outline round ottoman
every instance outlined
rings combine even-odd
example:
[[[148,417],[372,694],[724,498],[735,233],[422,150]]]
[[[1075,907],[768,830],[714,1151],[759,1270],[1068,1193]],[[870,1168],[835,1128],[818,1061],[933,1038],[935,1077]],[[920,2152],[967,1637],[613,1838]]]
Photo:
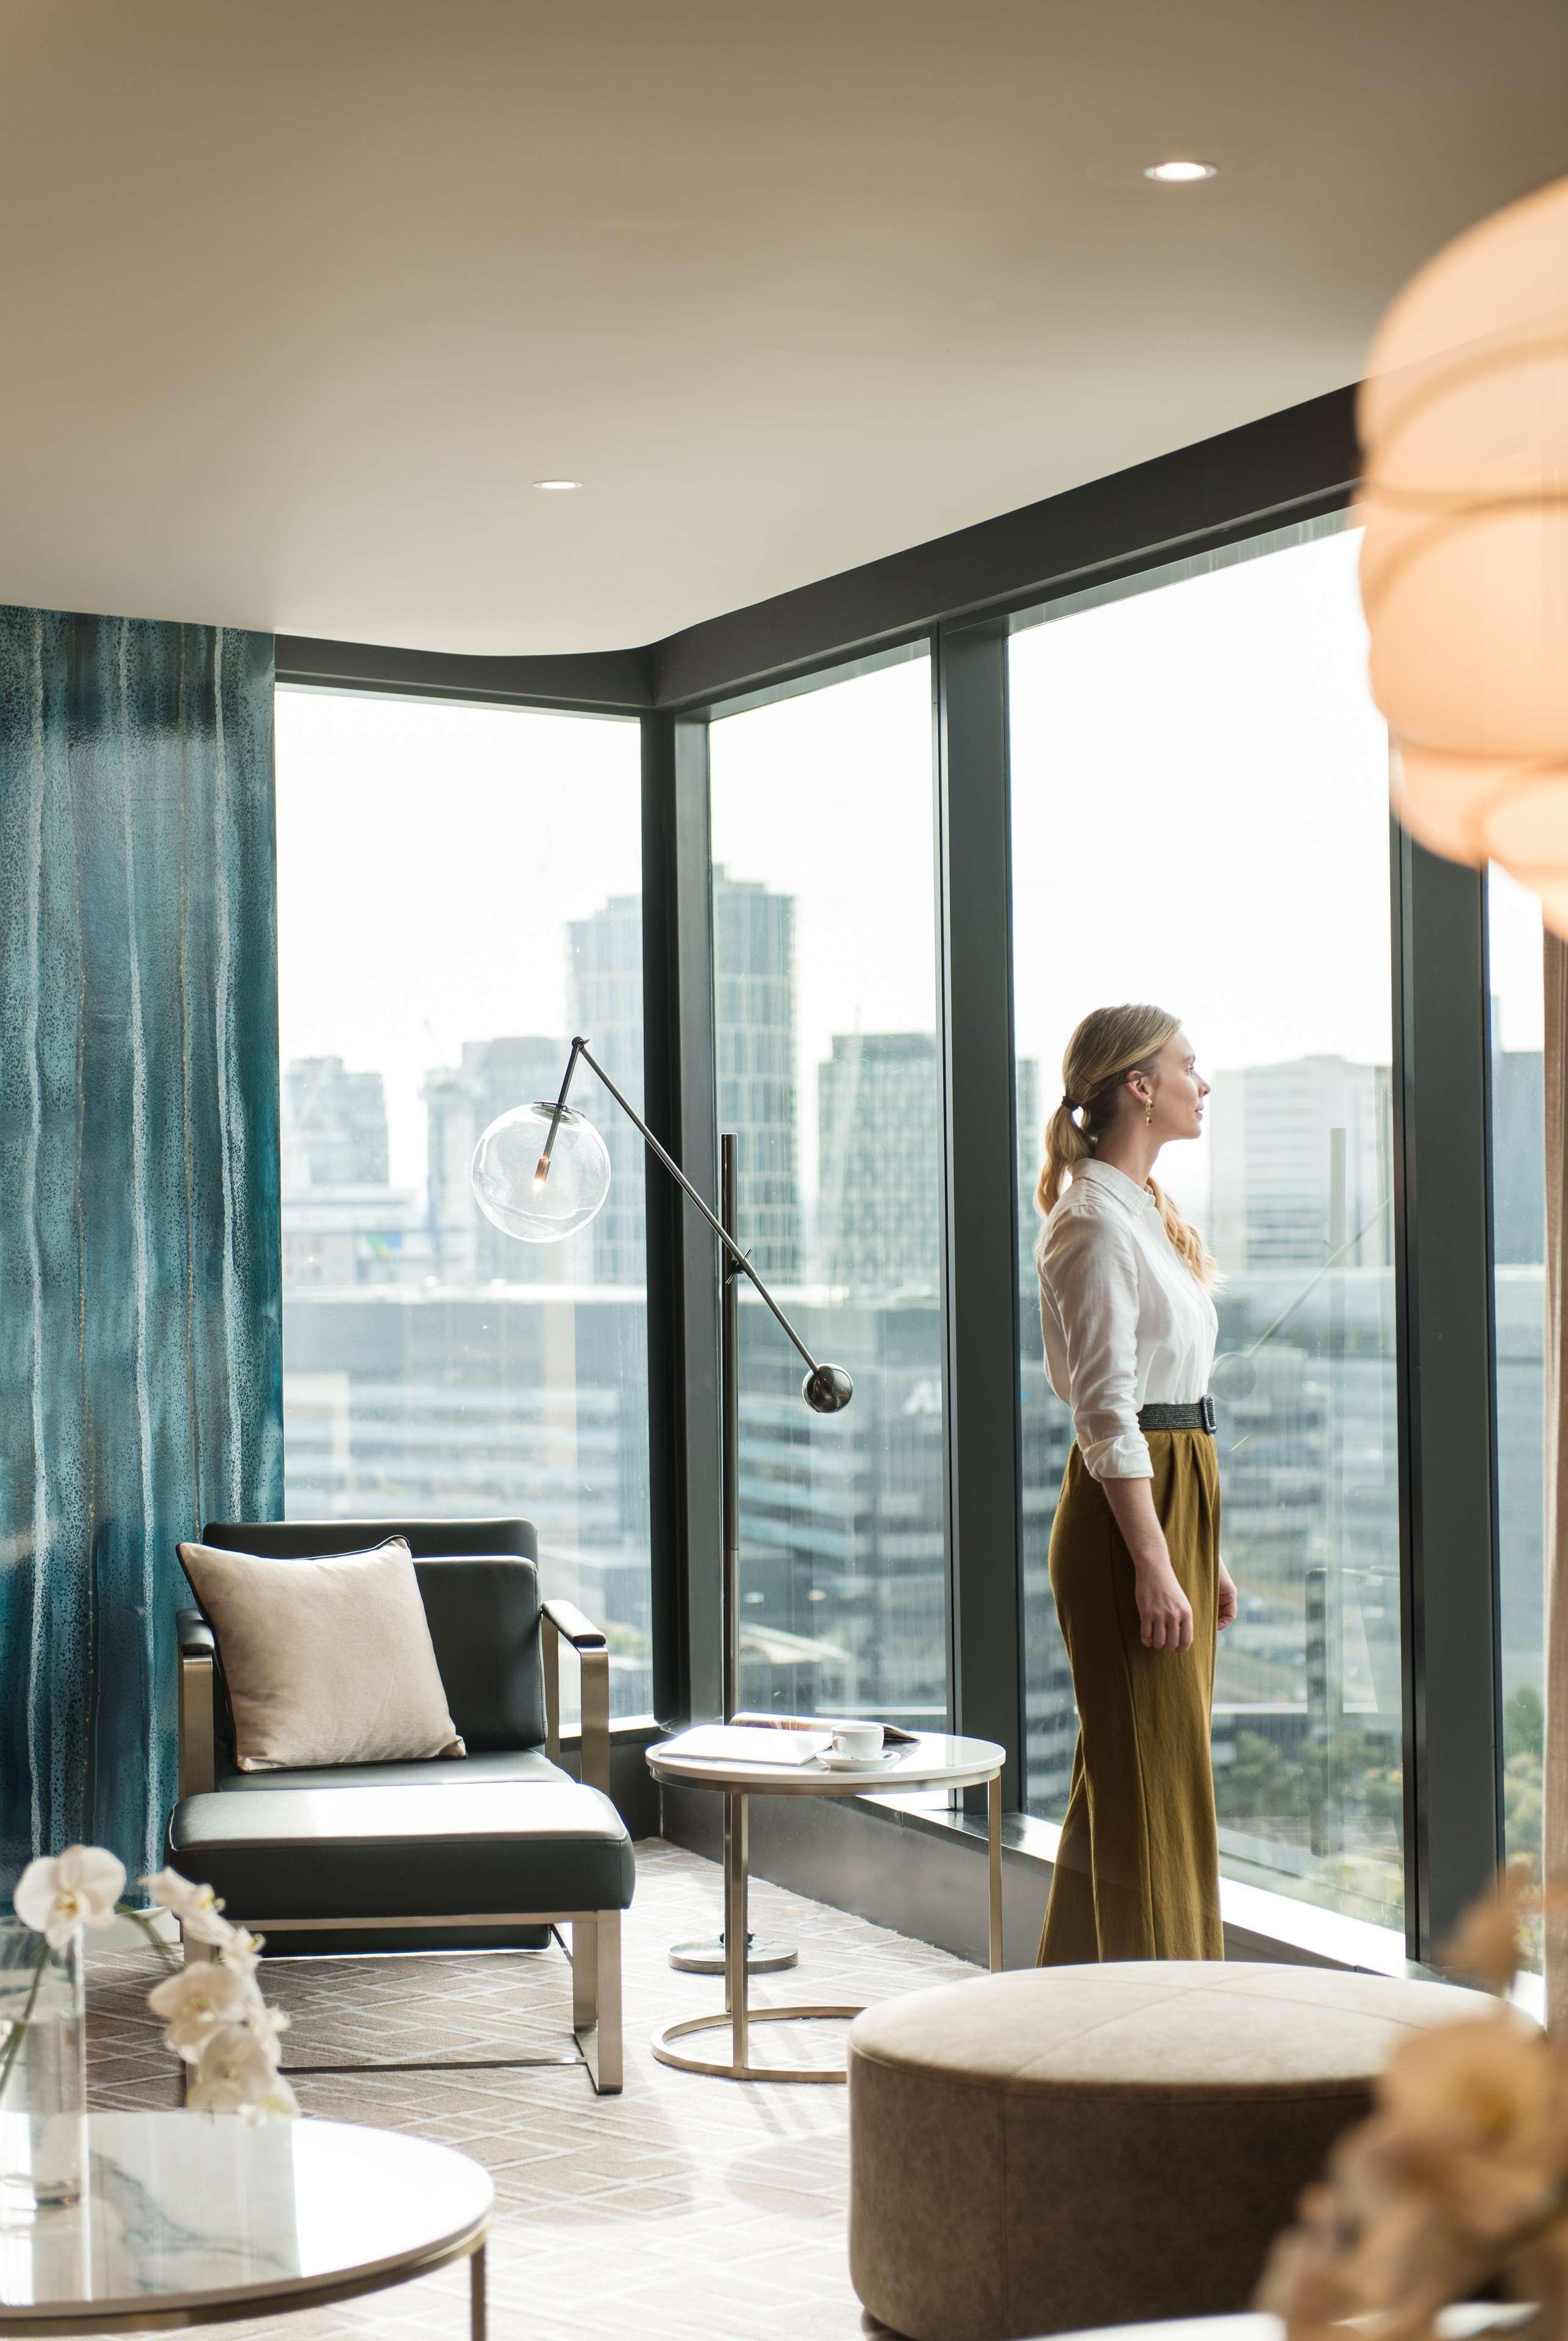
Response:
[[[916,1993],[868,2008],[849,2031],[850,2271],[857,2296],[874,2318],[911,2341],[988,2341],[1239,2309],[1247,2306],[1265,2254],[1337,2134],[1369,2110],[1372,2081],[1395,2047],[1413,2032],[1495,2007],[1486,1996],[1453,1987],[1303,1967],[1223,1962],[1144,1962],[1024,1970]]]

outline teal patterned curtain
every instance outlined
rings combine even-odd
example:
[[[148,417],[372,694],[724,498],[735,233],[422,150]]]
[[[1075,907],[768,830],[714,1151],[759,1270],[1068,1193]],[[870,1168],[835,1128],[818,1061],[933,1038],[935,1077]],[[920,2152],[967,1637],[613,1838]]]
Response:
[[[174,1545],[208,1517],[271,1517],[282,1509],[272,637],[233,631],[0,608],[0,1895],[30,1856],[78,1839],[109,1845],[135,1874],[156,1863],[175,1785],[174,1609],[184,1596]]]

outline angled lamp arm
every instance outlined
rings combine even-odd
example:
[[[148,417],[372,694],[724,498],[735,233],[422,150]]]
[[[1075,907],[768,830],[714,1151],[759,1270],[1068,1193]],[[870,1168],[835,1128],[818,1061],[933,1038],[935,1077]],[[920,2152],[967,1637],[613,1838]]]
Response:
[[[834,1414],[848,1405],[854,1392],[852,1378],[843,1368],[815,1359],[734,1237],[734,1139],[727,1133],[721,1141],[724,1219],[715,1214],[595,1058],[584,1036],[575,1036],[558,1097],[553,1109],[533,1181],[536,1192],[546,1185],[557,1137],[569,1111],[567,1101],[579,1060],[586,1063],[716,1237],[724,1264],[723,1301],[718,1331],[722,1400],[720,1412],[720,1469],[723,1564],[721,1581],[724,1720],[729,1721],[737,1706],[740,1660],[738,1623],[740,1564],[738,1330],[736,1278],[744,1274],[808,1369],[802,1389],[803,1399],[815,1413]]]
[[[695,1207],[714,1232],[734,1270],[746,1275],[814,1378],[839,1370],[821,1366],[783,1310],[750,1260],[591,1052],[587,1041],[579,1035],[573,1040],[571,1054],[539,1165],[538,1180],[545,1178],[556,1133],[579,1058],[584,1061],[644,1137],[646,1145]]]

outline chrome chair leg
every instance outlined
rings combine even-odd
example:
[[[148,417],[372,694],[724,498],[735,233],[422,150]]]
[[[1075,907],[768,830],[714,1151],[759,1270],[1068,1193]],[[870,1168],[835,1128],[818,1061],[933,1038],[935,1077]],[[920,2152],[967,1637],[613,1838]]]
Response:
[[[624,2088],[621,1953],[621,1913],[616,1909],[573,1920],[573,1981],[574,2036],[596,2094],[617,2094]]]

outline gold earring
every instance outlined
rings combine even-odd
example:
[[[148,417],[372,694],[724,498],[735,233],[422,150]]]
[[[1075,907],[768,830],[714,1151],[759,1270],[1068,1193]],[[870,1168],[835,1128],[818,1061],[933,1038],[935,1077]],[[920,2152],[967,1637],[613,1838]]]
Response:
[[[1145,1101],[1145,1121],[1146,1125],[1152,1124],[1154,1110],[1154,1102],[1152,1098]]]

